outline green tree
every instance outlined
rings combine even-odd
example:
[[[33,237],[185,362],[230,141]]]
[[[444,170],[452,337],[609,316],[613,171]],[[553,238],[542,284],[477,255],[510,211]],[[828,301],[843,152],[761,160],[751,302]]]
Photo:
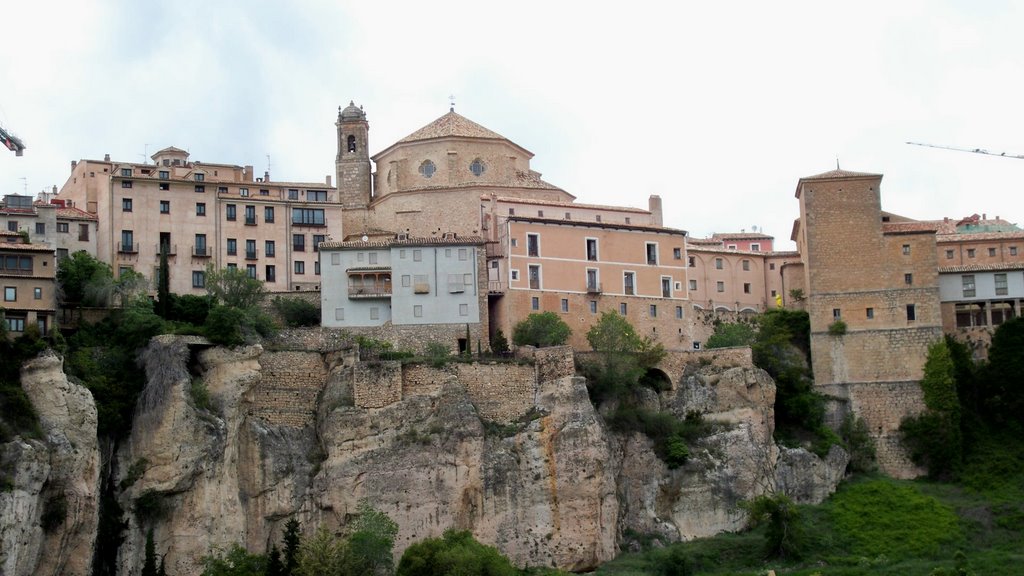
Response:
[[[292,327],[306,327],[319,325],[321,320],[321,313],[318,307],[309,302],[295,298],[283,298],[279,296],[274,298],[273,305],[284,320],[286,325]]]
[[[740,505],[748,511],[748,524],[752,527],[767,523],[765,535],[765,552],[769,557],[797,559],[801,556],[805,542],[805,531],[800,513],[796,505],[785,495],[778,494],[774,495],[763,495]]]
[[[448,530],[439,538],[430,538],[414,544],[405,551],[397,567],[396,576],[514,576],[519,572],[497,549],[482,544],[475,540],[469,531]]]
[[[904,419],[900,428],[904,442],[910,447],[911,457],[916,463],[927,466],[932,478],[949,478],[956,474],[961,464],[963,456],[963,445],[960,425],[961,408],[955,380],[955,367],[949,348],[943,339],[929,346],[921,384],[926,411],[920,415]]]
[[[496,354],[504,354],[509,352],[509,343],[503,331],[499,328],[495,333],[490,343],[491,351]]]
[[[740,346],[748,346],[752,344],[756,337],[756,330],[751,324],[744,322],[721,322],[716,325],[714,332],[705,343],[705,348],[718,348]]]
[[[611,311],[606,311],[587,333],[586,337],[594,353],[589,360],[583,362],[583,366],[594,401],[599,404],[605,400],[612,398],[622,400],[629,395],[647,371],[663,359],[666,353],[663,346],[648,337],[641,338],[630,323],[623,316]]]
[[[157,562],[155,550],[154,535],[151,527],[147,532],[146,536],[144,562],[141,572],[141,576],[157,576]]]
[[[281,553],[275,543],[269,552],[264,576],[283,576],[285,573],[285,568],[281,557]]]
[[[348,538],[347,552],[344,563],[344,572],[352,576],[382,574],[390,574],[393,569],[393,559],[392,550],[399,526],[383,512],[376,510],[365,500],[360,502],[358,509],[358,516],[353,525],[353,531]]]
[[[527,318],[517,324],[513,331],[513,342],[518,346],[528,345],[542,347],[562,345],[566,343],[571,333],[570,327],[554,312],[532,313]]]
[[[210,264],[206,270],[206,288],[208,293],[214,300],[227,306],[244,310],[256,307],[262,299],[264,292],[264,284],[255,278],[250,278],[246,272],[237,268],[225,268],[217,271]]]
[[[200,576],[264,576],[268,562],[264,555],[250,553],[243,547],[236,542],[226,551],[220,551],[203,557],[202,562],[204,569]]]
[[[294,518],[287,520],[285,525],[283,534],[284,550],[284,575],[289,576],[293,574],[298,565],[298,555],[301,537],[299,533],[300,523]]]
[[[112,284],[112,273],[110,267],[84,251],[77,251],[69,257],[62,259],[58,265],[57,278],[61,296],[60,300],[65,303],[95,305],[96,301],[85,298],[90,285],[107,285]],[[99,304],[106,305],[106,301]]]
[[[312,536],[302,540],[298,552],[298,567],[294,573],[300,576],[333,576],[341,574],[344,564],[346,549],[346,543],[335,538],[324,525],[320,525]]]
[[[1000,325],[994,333],[988,353],[988,364],[982,368],[980,378],[978,378],[980,401],[979,411],[985,419],[1004,426],[1011,425],[1016,428],[1024,427],[1024,317],[1017,317]]]
[[[160,246],[159,271],[157,281],[157,312],[159,316],[165,319],[169,318],[172,308],[170,288],[170,272],[168,260],[168,254],[169,246],[162,242]]]

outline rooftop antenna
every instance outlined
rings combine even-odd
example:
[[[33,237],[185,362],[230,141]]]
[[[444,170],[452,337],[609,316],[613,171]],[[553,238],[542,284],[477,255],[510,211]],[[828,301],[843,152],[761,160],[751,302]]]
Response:
[[[267,162],[267,172],[269,173],[271,170],[271,156],[268,152],[268,154],[266,154]]]
[[[454,112],[455,101],[455,97],[453,94],[449,96],[450,104],[450,112]]]
[[[836,161],[836,170],[840,170],[840,166],[839,159],[837,156]]]
[[[20,177],[20,178],[23,182],[23,190],[26,195],[27,195],[27,177]]]

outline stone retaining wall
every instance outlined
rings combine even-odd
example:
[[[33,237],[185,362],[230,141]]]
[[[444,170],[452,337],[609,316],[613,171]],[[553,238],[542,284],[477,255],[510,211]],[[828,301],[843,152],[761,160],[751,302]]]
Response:
[[[313,423],[317,399],[327,379],[327,372],[323,357],[319,352],[281,351],[283,352],[265,352],[260,356],[261,376],[260,381],[250,392],[251,403],[250,414],[276,425],[302,427]]]

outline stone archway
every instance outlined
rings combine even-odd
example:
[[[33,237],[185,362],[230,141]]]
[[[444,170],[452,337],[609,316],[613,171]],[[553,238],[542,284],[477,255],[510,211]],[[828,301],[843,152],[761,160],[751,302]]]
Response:
[[[670,390],[674,389],[673,381],[666,372],[659,368],[654,367],[647,370],[640,380],[640,384],[649,387],[658,392]]]

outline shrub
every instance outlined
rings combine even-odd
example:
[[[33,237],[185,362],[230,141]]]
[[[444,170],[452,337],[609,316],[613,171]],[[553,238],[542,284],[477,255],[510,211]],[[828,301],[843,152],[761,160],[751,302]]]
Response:
[[[445,365],[451,358],[450,349],[445,345],[438,342],[429,342],[426,347],[425,355],[430,365],[436,368],[439,368]]]
[[[571,333],[570,327],[554,312],[532,313],[527,318],[520,322],[514,327],[513,336],[513,342],[518,346],[529,345],[539,347],[562,345],[566,343]]]
[[[196,409],[210,411],[213,406],[209,391],[203,379],[197,377],[192,380],[190,387],[190,394]]]
[[[274,308],[280,313],[287,326],[292,327],[306,327],[319,325],[321,317],[320,309],[308,301],[292,298],[283,298],[279,296],[274,298],[273,303]]]
[[[456,573],[460,576],[515,576],[519,571],[495,548],[481,544],[474,539],[469,531],[458,531],[449,529],[439,538],[430,538],[416,543],[406,549],[397,567],[396,576],[445,576]]]
[[[829,325],[828,330],[830,335],[839,336],[843,335],[847,333],[847,325],[842,319],[837,319]]]
[[[805,542],[805,536],[800,513],[796,505],[787,496],[780,494],[774,495],[763,495],[740,505],[748,511],[748,520],[751,528],[767,522],[765,537],[765,552],[770,557],[797,559],[801,556]]]
[[[496,354],[504,354],[509,352],[509,342],[501,329],[498,329],[491,340],[490,345],[492,352]]]
[[[188,294],[184,295],[175,295],[172,299],[171,319],[188,323],[197,326],[202,326],[205,322],[210,310],[214,303],[210,296],[203,296]]]
[[[754,340],[756,336],[756,331],[754,327],[747,323],[743,322],[732,323],[726,322],[721,322],[716,325],[714,333],[709,337],[705,344],[705,348],[717,348],[739,346],[749,346]]]
[[[935,478],[947,478],[956,474],[962,462],[963,456],[960,416],[960,405],[954,375],[954,363],[949,349],[943,339],[929,347],[921,385],[927,410],[920,415],[904,419],[900,427],[903,440],[911,450],[911,458],[917,463],[928,467],[929,476]]]
[[[255,308],[261,301],[264,291],[264,284],[255,278],[250,278],[245,271],[237,268],[226,268],[217,270],[209,265],[206,270],[206,288],[209,295],[216,301],[225,305],[241,309]]]
[[[852,472],[872,472],[876,467],[876,449],[874,440],[871,436],[867,425],[863,418],[855,418],[853,414],[847,414],[840,428],[840,436],[844,446],[851,457],[847,468]]]

